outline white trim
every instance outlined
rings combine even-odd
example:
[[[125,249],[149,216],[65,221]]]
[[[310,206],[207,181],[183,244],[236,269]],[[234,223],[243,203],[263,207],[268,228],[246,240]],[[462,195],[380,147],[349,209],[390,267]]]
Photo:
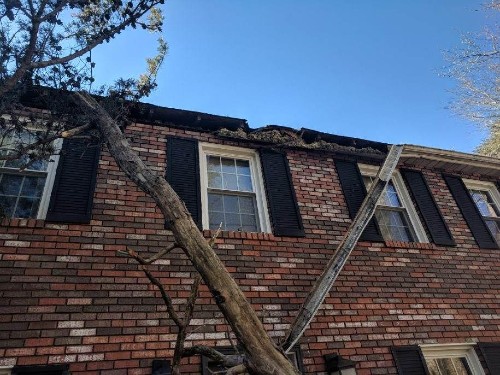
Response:
[[[11,373],[11,369],[14,367],[8,366],[4,366],[6,367],[0,366],[0,375],[10,375]]]
[[[202,219],[203,229],[209,229],[209,220],[207,207],[208,203],[207,182],[207,172],[206,155],[212,155],[239,159],[248,161],[250,166],[253,188],[255,195],[259,220],[260,232],[271,233],[271,227],[269,219],[267,203],[265,195],[264,184],[259,155],[255,150],[231,146],[199,142],[199,148],[201,201],[202,209]]]
[[[473,343],[453,343],[449,344],[423,344],[419,345],[421,349],[425,359],[448,358],[465,357],[472,373],[472,375],[483,375],[485,374],[481,364],[475,352],[474,348],[475,344]]]
[[[500,209],[500,194],[494,183],[490,182],[477,180],[467,179],[463,179],[463,181],[466,186],[469,190],[472,189],[484,191],[487,191],[498,208]]]
[[[50,157],[50,161],[48,163],[47,174],[44,188],[38,210],[37,217],[39,219],[45,219],[47,212],[54,183],[55,179],[56,172],[60,157],[59,153],[61,149],[63,140],[58,138],[54,143],[55,154]]]
[[[414,233],[416,237],[415,242],[425,243],[429,242],[424,228],[419,218],[401,175],[396,169],[391,178],[392,181],[397,193],[403,207],[406,211],[412,228],[411,229]],[[374,177],[377,175],[379,168],[378,166],[362,164],[358,164],[361,174],[367,176]]]
[[[500,159],[476,154],[470,154],[448,150],[405,144],[401,157],[402,159],[409,158],[416,158],[430,160],[458,165],[471,166],[479,168],[489,168],[495,170],[500,171]]]

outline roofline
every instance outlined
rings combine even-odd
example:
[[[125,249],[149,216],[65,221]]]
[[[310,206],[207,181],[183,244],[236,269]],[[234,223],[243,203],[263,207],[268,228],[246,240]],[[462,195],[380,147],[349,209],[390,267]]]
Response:
[[[497,170],[500,172],[500,159],[482,155],[466,153],[429,147],[405,144],[401,158],[418,158],[435,161],[459,165],[473,166],[483,168],[489,168]]]

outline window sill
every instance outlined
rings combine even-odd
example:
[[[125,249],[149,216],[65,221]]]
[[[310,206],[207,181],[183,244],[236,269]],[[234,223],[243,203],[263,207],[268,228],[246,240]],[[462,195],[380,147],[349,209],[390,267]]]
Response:
[[[391,248],[403,248],[424,249],[437,249],[437,246],[433,243],[408,242],[394,241],[385,241],[385,246]]]
[[[276,237],[272,233],[252,232],[225,231],[221,231],[218,236],[218,238],[240,239],[263,240],[276,240]],[[203,230],[203,235],[207,238],[212,238],[216,234],[217,230]]]
[[[25,219],[13,218],[11,219],[5,218],[0,221],[0,226],[17,227],[39,228],[43,228],[45,225],[45,220],[37,219]]]

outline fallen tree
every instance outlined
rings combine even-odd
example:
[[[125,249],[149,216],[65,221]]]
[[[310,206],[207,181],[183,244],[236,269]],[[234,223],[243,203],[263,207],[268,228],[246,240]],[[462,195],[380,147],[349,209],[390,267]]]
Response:
[[[2,140],[14,134],[22,134],[35,122],[41,122],[44,131],[32,132],[34,138],[24,143],[22,137],[18,137],[21,143],[7,155],[1,155],[3,159],[28,156],[27,163],[46,158],[54,153],[53,141],[58,138],[81,136],[84,132],[93,131],[91,138],[98,138],[105,145],[121,170],[148,195],[152,197],[169,224],[175,238],[175,244],[165,244],[165,250],[146,260],[131,248],[124,254],[135,260],[151,283],[158,288],[172,320],[179,329],[173,361],[175,373],[180,373],[181,358],[191,355],[204,354],[228,367],[228,374],[245,373],[268,375],[289,375],[298,373],[285,354],[291,343],[297,341],[316,311],[334,279],[319,288],[314,288],[309,299],[319,301],[314,311],[302,309],[296,321],[304,321],[297,333],[290,336],[284,349],[272,341],[252,307],[213,249],[213,243],[205,238],[192,219],[185,205],[165,179],[149,168],[132,148],[123,131],[127,118],[127,103],[147,95],[156,85],[155,78],[166,52],[166,44],[160,41],[158,55],[148,61],[148,72],[137,80],[122,80],[108,92],[109,96],[99,101],[89,93],[92,77],[88,70],[94,62],[78,59],[96,46],[112,38],[128,27],[140,26],[152,31],[160,31],[162,18],[156,7],[162,0],[135,0],[125,4],[118,0],[109,1],[53,0],[22,0],[5,2],[0,7],[2,53],[0,61],[0,109],[5,115],[0,123]],[[243,353],[243,356],[226,356],[210,348],[197,345],[184,349],[186,331],[193,313],[198,287],[203,280],[236,337]],[[174,247],[182,249],[200,276],[195,279],[183,318],[174,311],[168,292],[149,270],[148,265],[164,256]],[[34,110],[21,104],[21,98],[35,83],[49,85],[65,92],[64,103],[48,99],[46,111]],[[369,209],[364,211],[362,220],[354,220],[353,225],[357,226],[355,237],[349,237],[347,253],[343,253],[342,259],[332,259],[338,273],[361,233],[363,223],[373,215],[378,194],[382,192],[389,178],[385,178],[369,195],[371,202]],[[60,16],[64,10],[76,11],[76,21],[65,24]],[[68,113],[68,96],[74,105],[77,116]],[[142,19],[149,11],[150,17],[148,23]],[[315,295],[320,289],[323,295],[319,300]],[[88,90],[82,90],[86,84]]]

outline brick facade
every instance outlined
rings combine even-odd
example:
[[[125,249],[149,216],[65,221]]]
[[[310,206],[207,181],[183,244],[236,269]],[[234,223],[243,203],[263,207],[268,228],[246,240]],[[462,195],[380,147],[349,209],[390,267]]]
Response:
[[[167,317],[159,292],[150,284],[135,262],[115,254],[128,246],[146,255],[162,249],[173,239],[153,201],[127,179],[104,148],[100,158],[91,224],[87,225],[45,223],[40,220],[4,220],[0,229],[0,293],[1,298],[0,331],[0,366],[57,364],[68,363],[73,374],[150,374],[152,359],[172,358],[176,330]],[[309,374],[325,374],[324,354],[335,352],[357,362],[357,374],[396,374],[396,369],[390,346],[430,343],[487,342],[500,341],[500,250],[479,249],[439,171],[422,169],[430,188],[456,242],[457,247],[443,247],[432,244],[389,242],[381,243],[359,242],[318,314],[300,341],[305,372]],[[334,165],[336,153],[291,149],[287,153],[306,236],[302,238],[279,237],[269,234],[223,232],[217,242],[216,251],[258,313],[270,335],[276,339],[282,338],[307,292],[320,273],[351,222]],[[173,135],[195,138],[201,141],[253,148],[252,144],[219,138],[211,133],[148,125],[134,124],[127,128],[127,133],[143,160],[160,174],[164,174],[166,163],[166,136]],[[207,289],[202,286],[187,342],[228,347],[228,327]],[[175,251],[150,268],[164,284],[180,311],[189,294],[195,271],[181,251]],[[200,374],[200,358],[184,360],[183,374]]]

